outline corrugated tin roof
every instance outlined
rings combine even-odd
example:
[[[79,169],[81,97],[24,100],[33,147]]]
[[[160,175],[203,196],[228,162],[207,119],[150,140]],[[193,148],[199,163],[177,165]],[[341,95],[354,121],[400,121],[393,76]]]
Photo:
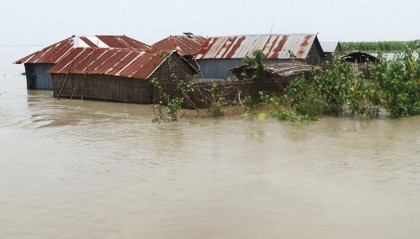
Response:
[[[193,35],[189,37],[185,35],[179,35],[175,36],[171,36],[164,39],[152,45],[152,47],[158,50],[163,50],[168,51],[177,50],[181,56],[192,55],[194,55],[198,53],[206,42],[207,38],[201,36],[197,36]]]
[[[295,62],[291,63],[282,63],[270,64],[265,66],[265,71],[285,77],[293,75],[299,75],[303,73],[310,72],[313,68],[317,71],[322,71],[321,67],[307,64],[299,62]]]
[[[300,75],[304,73],[309,72],[313,69],[317,71],[322,71],[321,67],[307,64],[306,63],[298,62],[291,62],[287,63],[280,63],[270,64],[264,65],[264,71],[283,77],[286,77],[294,75]],[[255,66],[250,66],[245,64],[228,70],[236,74],[240,74],[241,73],[245,70],[256,70]]]
[[[95,48],[74,48],[47,73],[53,74],[73,74],[106,75],[124,77],[147,80],[156,70],[172,53],[167,53],[152,51],[140,51],[127,49]]]
[[[339,44],[339,41],[320,41],[321,46],[324,52],[328,53],[332,53],[335,52]]]
[[[74,36],[66,39],[49,46],[41,50],[31,54],[15,62],[16,64],[27,63],[40,63],[53,64],[58,62],[62,58],[68,54],[72,49],[80,47],[85,48],[122,48],[144,50],[152,50],[152,47],[126,36],[112,36],[98,35],[89,37],[81,36],[82,37]]]
[[[255,50],[261,50],[264,52],[266,59],[290,59],[290,51],[295,55],[297,59],[305,59],[307,56],[315,40],[318,41],[316,34],[295,34],[291,35],[251,35],[239,36],[217,37],[209,38],[201,51],[197,54],[196,59],[240,59],[246,56],[250,56]]]

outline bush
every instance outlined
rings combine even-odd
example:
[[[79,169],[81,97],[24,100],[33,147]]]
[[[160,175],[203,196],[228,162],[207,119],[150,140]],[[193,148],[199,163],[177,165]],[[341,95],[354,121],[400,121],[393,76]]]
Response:
[[[350,66],[341,58],[337,57],[334,61],[332,67],[319,74],[313,69],[310,77],[300,76],[285,89],[285,95],[282,97],[274,97],[261,94],[262,100],[273,107],[272,114],[281,119],[304,120],[313,120],[322,114],[338,116],[341,115],[356,115],[365,116],[370,118],[378,115],[381,101],[379,95],[379,86],[376,82],[366,79],[363,74],[355,75]]]
[[[303,76],[300,76],[288,87],[286,89],[284,98],[286,103],[290,104],[291,108],[301,115],[308,119],[315,119],[319,115],[326,111],[325,110],[326,103],[324,99],[319,95],[314,86],[314,82],[307,79]]]
[[[376,81],[380,88],[380,97],[382,101],[382,106],[388,110],[393,118],[397,118],[407,116],[420,114],[420,61],[419,57],[420,51],[416,51],[406,47],[403,52],[396,55],[393,60],[388,61],[379,54],[380,63],[376,65],[372,65],[368,68],[372,73],[372,78]]]
[[[333,63],[332,67],[319,74],[313,70],[311,78],[306,78],[302,76],[297,78],[291,85],[286,88],[286,93],[285,98],[296,112],[309,118],[316,118],[319,114],[324,114],[337,116],[347,114],[373,117],[377,115],[379,111],[378,85],[368,80],[361,74],[355,76],[350,66],[341,58],[336,58]]]

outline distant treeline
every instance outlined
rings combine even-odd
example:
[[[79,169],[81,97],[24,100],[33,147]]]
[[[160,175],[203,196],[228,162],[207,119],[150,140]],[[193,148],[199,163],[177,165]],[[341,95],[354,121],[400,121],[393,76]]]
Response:
[[[379,51],[385,52],[400,51],[404,49],[404,46],[407,46],[412,49],[418,48],[420,44],[420,40],[415,40],[413,41],[390,41],[368,42],[342,42],[340,43],[344,51],[353,51],[357,50],[366,51],[376,51],[381,50]]]

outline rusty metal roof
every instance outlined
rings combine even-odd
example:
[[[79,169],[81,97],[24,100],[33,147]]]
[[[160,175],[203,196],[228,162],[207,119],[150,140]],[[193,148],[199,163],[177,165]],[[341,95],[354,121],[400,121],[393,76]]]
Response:
[[[167,53],[152,51],[141,51],[128,49],[106,48],[74,48],[47,73],[53,74],[77,74],[100,75],[106,75],[124,77],[143,80],[148,79],[156,70],[172,53]]]
[[[302,62],[294,61],[296,62],[289,62],[270,64],[264,65],[264,71],[269,73],[283,77],[288,77],[293,75],[296,76],[309,72],[313,69],[317,71],[322,71],[321,67],[307,64]],[[231,72],[235,74],[240,74],[245,71],[248,70],[256,70],[256,68],[257,67],[244,64],[237,67],[228,70]]]
[[[322,71],[321,67],[307,64],[300,62],[294,62],[292,63],[283,63],[269,64],[265,66],[264,70],[273,74],[275,74],[283,77],[287,77],[293,75],[300,75],[304,73],[309,72],[313,69],[317,71]]]
[[[150,46],[126,36],[112,36],[98,35],[88,37],[84,36],[78,37],[79,36],[74,36],[61,41],[47,47],[41,50],[31,54],[15,62],[15,64],[30,63],[41,63],[54,64],[56,63],[70,52],[72,49],[80,47],[83,48],[122,48],[144,50],[153,50]]]
[[[289,35],[249,35],[239,36],[217,37],[209,38],[201,51],[197,54],[196,59],[240,59],[246,56],[250,56],[255,50],[261,50],[264,52],[266,59],[290,59],[290,51],[295,55],[297,59],[306,59],[307,56],[311,48],[315,41],[318,41],[316,34],[291,34]]]
[[[195,55],[196,54],[200,51],[207,39],[205,37],[193,35],[191,33],[190,37],[186,35],[181,35],[171,36],[164,39],[152,45],[152,47],[158,50],[163,50],[168,51],[177,50],[181,56],[191,55]]]

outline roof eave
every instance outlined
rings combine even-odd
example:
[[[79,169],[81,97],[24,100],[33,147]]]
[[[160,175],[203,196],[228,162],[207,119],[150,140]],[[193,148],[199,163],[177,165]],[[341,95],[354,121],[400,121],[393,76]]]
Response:
[[[162,64],[175,52],[177,51],[168,51],[168,55],[162,60],[160,64],[156,66],[154,70],[147,76],[147,80],[148,79],[155,73],[157,69],[159,69]]]

